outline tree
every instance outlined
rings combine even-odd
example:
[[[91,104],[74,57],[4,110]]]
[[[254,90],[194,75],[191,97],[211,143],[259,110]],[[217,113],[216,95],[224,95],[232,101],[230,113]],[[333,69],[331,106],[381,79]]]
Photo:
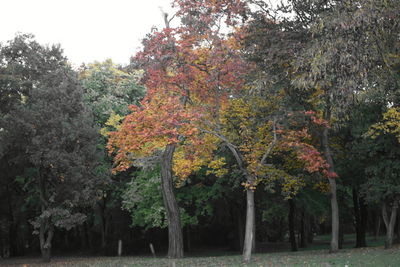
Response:
[[[375,139],[375,146],[371,149],[374,157],[374,163],[370,163],[366,170],[369,178],[364,185],[367,197],[372,201],[382,203],[382,215],[384,223],[386,227],[386,233],[385,248],[391,248],[393,243],[394,229],[397,217],[398,207],[400,199],[398,171],[400,164],[397,153],[400,139],[400,129],[399,125],[400,117],[400,112],[395,108],[389,108],[383,115],[382,121],[372,125],[368,134],[371,138]],[[391,211],[390,216],[388,214],[388,207]]]
[[[190,27],[169,28],[168,22],[164,31],[151,33],[144,41],[144,50],[136,55],[136,60],[145,71],[144,81],[148,90],[146,98],[142,102],[140,107],[132,107],[133,113],[126,117],[118,131],[110,134],[110,148],[113,153],[113,146],[118,148],[115,160],[117,164],[116,170],[124,170],[130,167],[133,159],[151,155],[164,148],[164,152],[160,155],[161,161],[161,172],[163,196],[169,224],[169,257],[183,257],[183,252],[179,210],[173,192],[172,174],[174,153],[180,144],[185,150],[185,157],[181,159],[192,167],[199,167],[195,159],[210,159],[210,153],[217,147],[211,143],[216,139],[210,138],[210,134],[200,133],[195,124],[204,113],[208,116],[214,112],[219,112],[215,107],[221,103],[225,103],[231,92],[241,87],[240,77],[234,77],[239,73],[231,70],[243,71],[244,67],[239,58],[232,53],[236,49],[234,39],[225,40],[218,34],[209,32],[205,35],[196,35]],[[179,175],[183,180],[190,172]],[[212,73],[208,73],[212,66],[216,67]],[[233,57],[227,57],[227,53]]]
[[[387,63],[387,57],[393,50],[396,41],[392,38],[392,34],[396,34],[399,30],[398,23],[398,16],[393,12],[399,6],[393,1],[316,1],[319,7],[309,10],[300,5],[302,11],[297,14],[311,14],[308,31],[312,39],[296,59],[296,72],[303,73],[295,80],[296,86],[313,90],[320,101],[320,107],[323,112],[323,118],[327,121],[344,116],[353,102],[356,95],[366,89],[383,88],[387,89],[393,86],[393,75],[391,75],[391,68]],[[339,213],[337,201],[336,184],[335,179],[330,179],[331,189],[332,231],[331,252],[338,251]],[[326,127],[321,133],[323,150],[326,158],[333,171],[333,154],[330,147],[330,130]],[[299,8],[298,1],[290,1],[294,9]],[[299,16],[300,20],[305,17]]]
[[[91,204],[95,196],[95,187],[101,177],[96,177],[93,172],[98,160],[97,156],[96,141],[98,137],[96,129],[93,125],[93,119],[82,101],[82,92],[78,84],[77,77],[69,67],[65,65],[45,74],[40,79],[29,81],[35,85],[26,100],[15,106],[6,120],[5,132],[12,134],[19,142],[18,146],[24,147],[27,164],[31,171],[31,175],[24,175],[24,188],[29,191],[30,198],[36,198],[40,206],[40,213],[32,222],[36,232],[39,236],[41,252],[44,261],[50,261],[52,239],[54,235],[54,227],[70,229],[74,226],[83,222],[86,216],[78,211],[78,207]]]
[[[142,75],[142,71],[128,71],[113,63],[111,59],[109,59],[103,62],[95,62],[81,68],[79,77],[84,91],[84,99],[88,106],[90,106],[94,114],[95,120],[99,125],[101,127],[105,127],[105,123],[113,113],[123,116],[127,115],[129,112],[128,106],[132,104],[137,105],[143,99],[145,92],[145,88],[138,83]]]
[[[16,135],[9,130],[14,128],[14,125],[7,125],[9,118],[13,116],[15,106],[20,104],[26,102],[29,96],[38,85],[39,81],[48,73],[65,65],[66,61],[59,46],[55,45],[51,46],[43,46],[36,42],[33,35],[29,34],[18,34],[15,38],[3,44],[0,44],[0,155],[2,177],[1,182],[2,208],[2,212],[8,216],[2,217],[7,234],[4,245],[5,252],[9,246],[9,255],[14,256],[23,253],[23,247],[17,241],[29,237],[23,229],[25,222],[25,217],[31,214],[23,212],[24,200],[27,197],[22,185],[16,181],[16,177],[24,174],[28,164],[24,156],[25,150],[18,142],[23,142],[16,137],[21,137],[20,132]]]
[[[129,113],[129,105],[134,104],[139,104],[145,93],[145,88],[138,83],[142,75],[142,71],[129,71],[115,64],[110,59],[103,62],[95,62],[86,66],[82,66],[79,73],[79,79],[82,84],[84,101],[93,113],[96,124],[101,128],[101,132],[103,136],[98,139],[98,146],[106,152],[107,136],[107,130],[113,126],[109,125],[113,119],[118,120]],[[110,184],[104,184],[101,188],[103,192],[97,202],[95,209],[99,217],[99,226],[102,239],[101,246],[105,251],[107,244],[107,226],[109,223],[110,204],[114,202],[120,202],[120,199],[115,199],[116,196],[115,191],[122,190],[126,185],[126,180],[121,175],[117,177],[112,177],[111,171],[112,165],[112,158],[108,157],[104,152],[103,157],[100,161],[102,166],[97,169],[99,175],[108,177],[114,181]]]

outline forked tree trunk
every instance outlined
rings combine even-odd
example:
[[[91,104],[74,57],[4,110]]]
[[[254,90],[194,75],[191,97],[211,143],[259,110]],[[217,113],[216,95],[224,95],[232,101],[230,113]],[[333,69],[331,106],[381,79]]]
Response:
[[[399,200],[396,198],[391,209],[391,213],[390,220],[387,213],[387,206],[385,202],[383,203],[382,208],[382,212],[383,218],[386,228],[386,232],[385,249],[387,249],[391,248],[393,244],[394,230],[397,215],[398,205]]]
[[[332,178],[329,178],[330,190],[331,213],[332,221],[332,228],[330,248],[331,253],[337,252],[339,248],[339,212],[337,196],[337,190],[336,179]],[[324,127],[322,138],[322,144],[326,161],[330,165],[329,170],[330,172],[334,172],[334,167],[332,155],[329,145],[329,131],[328,127]],[[324,115],[324,119],[329,122],[331,117],[330,108],[328,104]]]
[[[42,257],[43,262],[50,262],[51,254],[52,240],[54,233],[54,226],[51,220],[51,216],[40,220],[39,232],[39,236],[40,246]],[[47,195],[45,184],[45,179],[40,168],[39,169],[39,174],[38,179],[39,189],[41,204],[41,209],[42,213],[48,208]]]
[[[288,216],[289,228],[289,237],[292,251],[298,251],[298,250],[295,233],[295,210],[295,204],[293,199],[289,199],[288,201],[289,205],[289,212]]]
[[[183,238],[180,217],[180,213],[179,209],[174,192],[173,180],[172,171],[172,164],[173,156],[175,149],[175,145],[167,145],[162,155],[161,160],[161,169],[162,191],[163,198],[164,204],[166,210],[168,225],[168,237],[169,241],[168,252],[168,258],[182,258],[184,254],[183,249]]]
[[[252,250],[254,235],[255,212],[254,199],[254,192],[253,190],[248,188],[246,191],[246,204],[247,202],[246,214],[245,235],[243,249],[243,262],[247,263],[250,262]],[[252,183],[253,181],[252,179],[248,179],[248,182]]]
[[[41,223],[39,231],[40,246],[42,257],[42,261],[48,263],[46,262],[50,262],[51,256],[51,244],[54,232],[54,227],[50,221],[50,219],[46,219],[46,221],[42,222]]]

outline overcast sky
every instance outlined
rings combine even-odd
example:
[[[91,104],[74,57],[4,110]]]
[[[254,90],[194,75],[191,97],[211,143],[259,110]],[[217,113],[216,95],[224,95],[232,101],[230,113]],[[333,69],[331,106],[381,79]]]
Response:
[[[170,6],[170,0],[0,0],[1,13],[0,18],[0,42],[4,42],[13,38],[17,32],[34,34],[37,41],[43,44],[60,43],[66,55],[74,65],[79,66],[82,62],[89,63],[96,60],[100,62],[110,57],[115,63],[128,64],[130,56],[134,55],[140,45],[140,40],[151,30],[152,26],[163,28],[163,22],[160,6],[166,11],[172,13]]]

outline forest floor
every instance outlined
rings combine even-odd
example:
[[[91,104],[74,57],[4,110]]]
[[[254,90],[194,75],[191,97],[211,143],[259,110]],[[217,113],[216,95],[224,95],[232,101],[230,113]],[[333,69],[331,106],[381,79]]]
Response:
[[[56,267],[72,266],[83,267],[132,267],[136,266],[173,267],[185,267],[194,266],[209,267],[220,266],[233,267],[237,266],[244,267],[289,266],[320,266],[324,267],[333,266],[349,267],[358,266],[371,266],[375,267],[400,266],[400,248],[399,244],[388,250],[383,249],[382,242],[382,238],[375,242],[372,238],[368,239],[370,247],[366,248],[352,248],[354,243],[349,244],[351,239],[344,237],[350,241],[345,243],[344,248],[337,253],[332,254],[328,253],[327,244],[330,239],[326,236],[317,236],[314,245],[296,252],[253,253],[252,262],[248,264],[243,264],[241,260],[241,255],[229,253],[219,252],[200,253],[196,256],[190,255],[184,259],[172,260],[161,258],[127,256],[123,257],[54,257],[51,263],[47,264],[42,264],[38,258],[19,258],[4,260],[0,260],[0,265],[4,266],[39,267],[37,266]],[[371,247],[375,245],[380,246]]]

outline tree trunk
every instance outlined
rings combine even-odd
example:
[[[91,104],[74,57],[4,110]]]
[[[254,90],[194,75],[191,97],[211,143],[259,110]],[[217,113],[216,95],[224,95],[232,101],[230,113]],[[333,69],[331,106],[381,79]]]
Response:
[[[252,253],[255,253],[256,251],[256,213],[254,210],[254,216],[253,231],[252,229],[253,233],[252,246]]]
[[[368,230],[368,219],[369,215],[368,211],[368,207],[366,203],[366,200],[362,197],[360,198],[359,199],[360,203],[361,219],[361,233],[363,237],[363,241],[362,245],[365,247],[367,247],[366,239],[366,235]]]
[[[96,203],[98,208],[98,210],[97,208],[99,214],[100,220],[101,241],[101,248],[103,249],[107,246],[107,242],[106,221],[105,209],[106,207],[106,201],[103,196],[102,200],[101,198],[101,203],[99,202]]]
[[[356,247],[358,248],[362,247],[366,247],[366,233],[367,215],[366,206],[364,200],[361,198],[359,198],[357,190],[353,187],[352,193],[353,197],[354,213],[355,218],[356,236]]]
[[[48,218],[40,219],[39,236],[40,246],[42,257],[43,262],[50,262],[51,252],[51,244],[54,232],[54,226],[51,221],[51,217],[46,217]],[[47,195],[45,183],[45,179],[40,168],[39,169],[38,182],[40,195],[41,209],[42,213],[48,208]]]
[[[173,180],[172,171],[172,164],[173,156],[175,149],[175,145],[167,145],[163,153],[161,160],[161,169],[162,191],[163,199],[166,210],[168,225],[169,246],[168,249],[168,258],[182,258],[184,254],[183,249],[183,237],[182,233],[179,208],[176,199],[174,192]]]
[[[250,189],[247,189],[246,191],[247,205],[246,214],[245,235],[243,249],[243,262],[248,263],[250,262],[251,257],[254,234],[254,231],[255,213],[254,198],[254,191]],[[248,179],[248,181],[251,185],[253,183],[253,179]]]
[[[313,228],[315,227],[313,227],[315,223],[314,220],[314,216],[310,215],[312,216],[308,216],[308,225],[306,226],[307,228],[307,241],[309,244],[313,243],[313,239],[314,235]]]
[[[298,251],[295,233],[295,225],[294,227],[295,221],[294,223],[295,217],[295,204],[293,199],[289,199],[288,201],[289,205],[289,212],[288,216],[289,228],[289,237],[291,245],[291,250],[294,251]]]
[[[300,228],[301,226],[300,233],[300,247],[303,248],[307,247],[307,237],[308,237],[307,233],[308,229],[306,225],[306,215],[303,209],[301,217],[301,223]]]
[[[329,178],[330,189],[331,211],[332,222],[330,250],[331,253],[337,252],[339,248],[339,212],[337,196],[337,190],[336,179],[332,178]],[[328,164],[330,165],[329,170],[330,172],[334,172],[334,167],[332,155],[329,145],[329,131],[328,127],[324,127],[322,138],[322,144],[324,152],[325,157]],[[324,119],[329,122],[331,117],[330,107],[328,103],[328,106],[325,111]]]
[[[383,218],[386,228],[386,232],[385,249],[387,249],[391,248],[393,244],[394,228],[396,220],[398,207],[398,199],[396,199],[393,204],[392,208],[391,209],[391,215],[389,220],[387,212],[387,206],[385,202],[383,203],[382,208],[382,212]]]
[[[51,252],[51,244],[54,232],[54,227],[51,222],[50,219],[47,219],[41,223],[39,231],[40,246],[42,257],[42,261],[48,263],[46,262],[50,262]]]
[[[379,234],[380,236],[381,220],[381,216],[378,212],[377,215],[378,215],[376,221],[377,221],[376,224],[375,231],[375,235],[374,239],[377,240],[378,240]]]

